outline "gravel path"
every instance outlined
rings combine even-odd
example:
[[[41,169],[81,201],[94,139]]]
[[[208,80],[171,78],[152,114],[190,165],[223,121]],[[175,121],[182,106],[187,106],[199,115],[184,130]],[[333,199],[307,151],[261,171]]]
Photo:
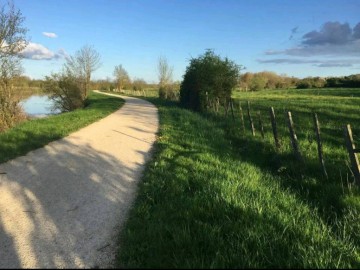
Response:
[[[127,101],[122,108],[109,116],[78,131],[63,139],[53,142],[42,148],[0,165],[0,268],[91,268],[96,267],[105,268],[110,267],[114,259],[118,234],[136,194],[137,184],[144,168],[144,164],[150,157],[150,151],[155,140],[158,127],[158,115],[156,107],[144,100],[128,97],[121,97]]]

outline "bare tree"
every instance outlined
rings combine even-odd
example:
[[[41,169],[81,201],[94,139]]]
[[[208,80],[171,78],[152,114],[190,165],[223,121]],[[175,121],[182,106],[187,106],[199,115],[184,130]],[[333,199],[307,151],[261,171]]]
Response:
[[[159,85],[160,87],[164,87],[172,83],[173,69],[173,67],[170,67],[166,58],[167,57],[159,57],[158,64],[158,69]]]
[[[124,84],[130,83],[130,79],[128,74],[126,70],[121,66],[123,65],[117,65],[119,66],[115,66],[113,74],[115,78],[117,84],[118,90],[120,90],[126,85]]]
[[[0,58],[17,55],[20,51],[26,47],[27,43],[26,34],[28,30],[24,27],[22,25],[25,19],[22,15],[21,11],[15,8],[12,2],[8,2],[7,4],[0,7]]]
[[[87,97],[89,89],[91,77],[91,74],[101,66],[101,58],[99,53],[91,46],[86,45],[76,52],[74,56],[69,56],[66,63],[65,67],[69,73],[76,77],[80,84],[80,88],[82,92],[82,98],[85,100]]]
[[[27,43],[26,35],[27,29],[22,26],[25,19],[20,11],[14,7],[13,3],[9,1],[8,3],[1,6],[0,9],[0,117],[0,130],[12,127],[16,122],[24,118],[22,111],[18,104],[20,100],[15,100],[13,93],[13,81],[15,77],[21,75],[22,71],[20,52],[26,47]]]

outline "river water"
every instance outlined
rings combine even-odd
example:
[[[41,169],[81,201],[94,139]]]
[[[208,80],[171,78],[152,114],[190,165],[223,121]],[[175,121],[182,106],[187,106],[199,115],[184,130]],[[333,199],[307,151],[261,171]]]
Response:
[[[47,98],[49,97],[45,95],[33,95],[28,98],[24,100],[21,101],[21,104],[26,114],[31,117],[36,118],[40,118],[45,117],[51,115],[60,113],[60,111],[52,111],[51,108],[53,103],[51,99]]]

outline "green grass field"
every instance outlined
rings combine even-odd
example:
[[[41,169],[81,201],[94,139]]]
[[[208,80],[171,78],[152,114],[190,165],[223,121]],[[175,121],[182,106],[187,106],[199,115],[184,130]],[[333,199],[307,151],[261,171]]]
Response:
[[[35,119],[24,122],[0,134],[0,163],[2,163],[19,156],[24,155],[30,151],[44,146],[50,142],[61,138],[104,117],[113,112],[124,104],[124,101],[118,98],[94,93],[91,92],[88,99],[89,104],[86,108],[41,119]]]
[[[157,99],[149,99],[159,107],[160,121],[160,131],[153,158],[149,163],[139,187],[138,196],[122,234],[119,238],[121,242],[118,258],[118,267],[141,268],[360,268],[360,206],[359,189],[354,184],[346,163],[348,158],[344,148],[342,126],[349,123],[353,126],[357,142],[360,134],[359,117],[360,91],[352,89],[322,89],[312,90],[271,91],[252,93],[236,93],[233,97],[243,102],[250,100],[255,124],[258,124],[254,113],[260,110],[265,124],[265,140],[258,134],[252,138],[246,121],[246,133],[243,134],[237,110],[235,121],[222,115],[202,115],[179,108],[175,103],[162,102]],[[313,110],[317,112],[321,123],[325,156],[329,179],[323,178],[317,159],[311,114]],[[298,164],[291,152],[284,114],[288,109],[292,112],[305,164]],[[276,153],[271,133],[268,110],[268,106],[274,106],[283,147]]]

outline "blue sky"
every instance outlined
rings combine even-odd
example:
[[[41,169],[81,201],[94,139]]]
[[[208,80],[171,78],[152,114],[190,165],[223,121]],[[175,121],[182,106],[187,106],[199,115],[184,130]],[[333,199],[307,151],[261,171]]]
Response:
[[[92,45],[101,55],[102,65],[93,75],[94,79],[112,78],[114,67],[120,64],[127,70],[131,78],[142,78],[149,82],[158,82],[156,66],[159,56],[165,56],[174,70],[174,80],[181,80],[191,57],[197,57],[210,47],[216,53],[246,67],[245,71],[254,72],[266,70],[298,77],[315,76],[339,76],[360,73],[360,0],[329,0],[325,1],[303,0],[186,0],[90,0],[14,0],[15,6],[20,9],[26,19],[24,24],[29,30],[30,44],[25,53],[26,58],[23,62],[25,74],[33,78],[40,78],[60,70],[66,55],[70,55],[85,45]]]

